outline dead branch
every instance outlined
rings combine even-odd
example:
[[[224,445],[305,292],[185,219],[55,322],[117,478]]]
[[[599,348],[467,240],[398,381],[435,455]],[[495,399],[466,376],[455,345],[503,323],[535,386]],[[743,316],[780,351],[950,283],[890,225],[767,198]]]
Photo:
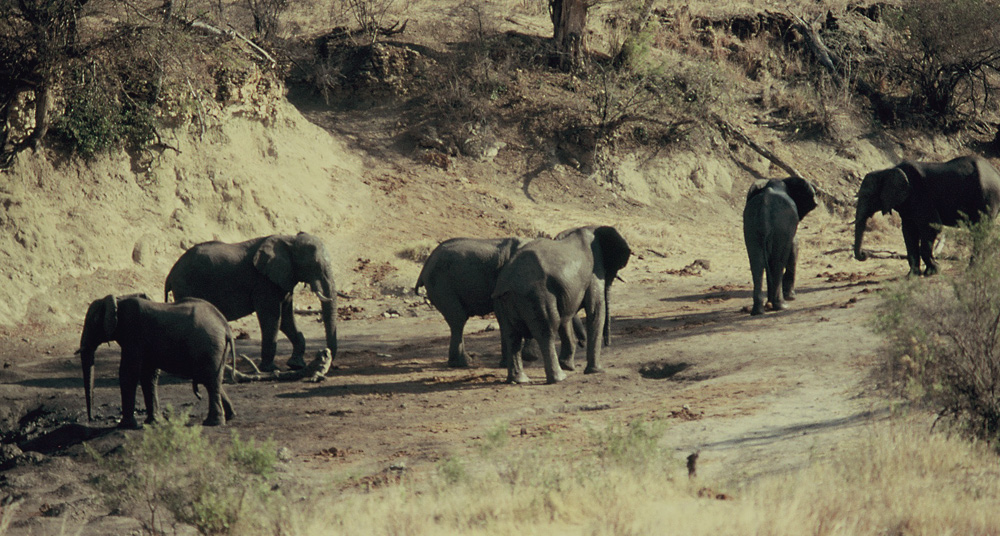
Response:
[[[804,177],[801,173],[789,164],[785,162],[771,151],[761,146],[755,142],[739,128],[727,121],[717,114],[713,114],[714,119],[721,132],[725,135],[730,136],[743,143],[794,177]]]
[[[317,352],[315,358],[303,368],[299,370],[262,372],[250,358],[241,354],[240,356],[245,362],[249,363],[254,372],[249,374],[241,372],[226,364],[226,368],[237,383],[261,381],[296,381],[317,382],[324,381],[332,363],[332,355],[329,349],[324,349]]]

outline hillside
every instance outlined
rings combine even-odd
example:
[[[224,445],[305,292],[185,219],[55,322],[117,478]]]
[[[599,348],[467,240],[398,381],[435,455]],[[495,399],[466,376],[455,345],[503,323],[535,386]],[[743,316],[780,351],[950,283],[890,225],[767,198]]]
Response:
[[[109,455],[137,432],[112,429],[120,406],[116,386],[117,346],[98,351],[98,417],[88,425],[79,387],[78,333],[89,301],[106,295],[142,291],[160,300],[165,275],[180,254],[195,243],[305,231],[321,237],[332,256],[340,292],[340,352],[325,384],[230,385],[238,416],[227,428],[203,431],[214,441],[224,441],[231,430],[262,441],[271,438],[288,451],[274,486],[310,513],[280,517],[281,533],[322,533],[329,515],[350,534],[346,499],[390,486],[401,462],[407,483],[426,483],[449,458],[472,459],[488,430],[501,426],[516,452],[557,444],[568,461],[591,453],[586,441],[607,424],[659,419],[670,424],[660,444],[671,460],[665,480],[675,483],[681,498],[621,509],[633,522],[622,527],[575,504],[549,504],[553,490],[542,491],[543,513],[518,525],[501,505],[469,507],[487,520],[482,533],[509,533],[527,526],[543,533],[645,533],[684,506],[695,512],[692,533],[814,532],[813,518],[776,527],[718,514],[748,507],[758,482],[836,461],[857,449],[888,418],[890,404],[870,376],[880,340],[868,329],[878,301],[874,292],[906,274],[898,216],[879,216],[872,221],[865,245],[888,253],[862,264],[851,257],[854,194],[863,174],[909,159],[943,160],[978,149],[991,137],[972,129],[949,135],[881,124],[864,102],[837,91],[810,93],[802,87],[822,79],[804,44],[773,37],[768,21],[785,21],[800,3],[659,5],[654,10],[662,26],[649,55],[715,92],[623,126],[596,142],[573,125],[593,127],[595,79],[512,60],[552,32],[544,6],[525,2],[483,3],[476,34],[468,4],[418,0],[405,11],[406,29],[374,47],[391,68],[361,87],[320,87],[313,47],[337,25],[320,6],[297,6],[284,14],[284,80],[250,76],[229,102],[214,102],[206,127],[191,122],[161,127],[155,151],[112,150],[88,160],[51,146],[21,153],[0,178],[0,338],[3,453],[0,494],[11,508],[0,514],[0,534],[57,534],[79,524],[81,535],[153,531],[142,508],[123,511],[106,507],[88,481],[98,471],[82,441]],[[447,237],[552,236],[567,227],[612,224],[626,237],[634,254],[614,291],[615,346],[606,350],[609,372],[591,377],[576,371],[562,385],[504,385],[494,319],[474,318],[465,329],[476,363],[466,371],[446,368],[448,326],[412,288],[427,252]],[[744,140],[748,139],[794,167],[818,187],[820,205],[800,226],[799,299],[786,311],[750,318],[750,278],[740,223],[745,194],[752,181],[788,175]],[[616,4],[599,4],[590,14],[594,62],[608,61]],[[505,89],[484,96],[479,85],[445,114],[439,90],[469,79],[448,69],[464,67]],[[877,37],[880,29],[861,9],[829,5],[845,35]],[[311,351],[321,345],[322,327],[312,319],[319,302],[301,286],[294,300]],[[205,412],[184,381],[163,377],[162,399],[197,416]],[[471,526],[433,521],[403,507],[415,533],[467,533]],[[253,316],[235,322],[241,354],[259,358],[259,329]],[[868,513],[852,526],[856,532],[878,532],[906,525]],[[510,61],[476,56],[471,35],[488,35]],[[699,480],[688,486],[683,459],[700,451]],[[933,532],[918,513],[893,506],[891,515]],[[732,494],[733,503],[702,498],[700,487]],[[988,533],[999,526],[989,517],[966,527]],[[360,532],[411,533],[372,522]],[[751,76],[748,58],[762,61],[767,75]],[[278,363],[283,365],[291,346],[279,335]],[[741,38],[739,21],[764,21]],[[745,135],[741,139],[712,120],[718,116]],[[967,506],[998,495],[988,487]],[[533,364],[528,375],[542,378],[541,364]],[[194,534],[192,526],[179,523],[172,530]],[[376,509],[369,518],[396,519]]]

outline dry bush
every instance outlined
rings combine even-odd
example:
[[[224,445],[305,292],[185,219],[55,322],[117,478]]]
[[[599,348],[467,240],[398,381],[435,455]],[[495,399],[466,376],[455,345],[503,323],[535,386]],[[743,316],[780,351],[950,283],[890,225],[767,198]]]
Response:
[[[1000,230],[990,220],[970,227],[964,235],[974,261],[954,274],[932,279],[909,279],[885,294],[877,316],[877,329],[887,337],[882,367],[891,385],[901,394],[932,409],[968,435],[995,443],[1000,437],[1000,258],[995,254],[1000,248]]]

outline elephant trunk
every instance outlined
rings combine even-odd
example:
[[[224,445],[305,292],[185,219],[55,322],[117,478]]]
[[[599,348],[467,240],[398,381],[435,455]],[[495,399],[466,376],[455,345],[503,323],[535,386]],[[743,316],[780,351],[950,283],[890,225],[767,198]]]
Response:
[[[604,296],[604,301],[605,315],[603,329],[603,345],[608,348],[611,344],[610,331],[610,290],[614,277],[610,277],[605,283]]]
[[[94,375],[93,377],[95,358],[95,350],[86,350],[82,348],[78,351],[80,355],[84,384],[86,405],[87,411],[88,421],[92,421],[92,395],[94,387]]]
[[[325,331],[326,339],[326,345],[329,349],[333,358],[336,358],[337,348],[337,329],[336,325],[337,309],[337,293],[332,278],[322,278],[310,283],[312,290],[321,301],[321,316]]]
[[[855,225],[855,236],[853,248],[854,258],[859,261],[866,261],[869,255],[862,249],[863,239],[868,219],[873,215],[873,211],[867,209],[867,203],[864,199],[859,198],[857,207]]]

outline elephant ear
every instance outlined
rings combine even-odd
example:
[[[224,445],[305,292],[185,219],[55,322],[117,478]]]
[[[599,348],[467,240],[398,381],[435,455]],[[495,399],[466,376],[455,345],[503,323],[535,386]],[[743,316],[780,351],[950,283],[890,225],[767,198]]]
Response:
[[[626,266],[632,251],[625,240],[614,227],[605,226],[594,228],[595,241],[600,245],[601,257],[605,271],[606,280],[610,280],[615,278],[618,271]]]
[[[292,256],[292,250],[289,242],[279,235],[273,235],[264,240],[253,257],[253,263],[256,269],[285,291],[290,292],[294,289],[296,281],[293,271]]]
[[[108,339],[113,339],[115,330],[116,330],[118,321],[118,307],[117,300],[114,295],[109,295],[104,298],[103,303],[104,313],[103,324],[105,335]]]
[[[758,179],[752,183],[746,195],[746,201],[748,201],[756,195],[763,191],[767,187],[769,183],[769,179]]]
[[[882,204],[882,212],[887,213],[902,204],[910,192],[911,185],[906,173],[899,167],[895,167],[884,171],[881,177],[880,199]]]
[[[791,177],[783,180],[787,193],[796,205],[799,219],[800,221],[817,206],[815,198],[816,192],[814,187],[810,182],[803,178],[799,177]]]

